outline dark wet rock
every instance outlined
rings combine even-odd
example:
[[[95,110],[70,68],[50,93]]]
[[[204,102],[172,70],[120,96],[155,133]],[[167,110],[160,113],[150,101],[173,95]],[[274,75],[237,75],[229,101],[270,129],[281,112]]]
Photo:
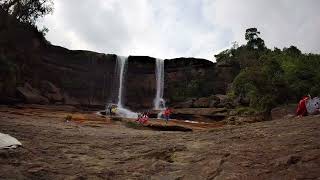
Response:
[[[41,96],[39,91],[31,87],[32,86],[28,83],[24,83],[26,84],[22,87],[17,87],[17,92],[20,97],[23,98],[26,103],[43,104],[48,104],[49,102],[50,101],[46,98],[42,96]]]

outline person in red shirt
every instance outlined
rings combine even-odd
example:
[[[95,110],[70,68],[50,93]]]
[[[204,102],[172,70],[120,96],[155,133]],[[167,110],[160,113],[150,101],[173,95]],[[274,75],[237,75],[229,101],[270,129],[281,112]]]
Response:
[[[164,111],[164,115],[166,122],[167,123],[169,119],[171,114],[171,110],[168,108]]]
[[[300,117],[305,116],[308,114],[307,111],[306,105],[308,100],[309,100],[309,96],[304,96],[299,102],[296,112],[296,115]]]

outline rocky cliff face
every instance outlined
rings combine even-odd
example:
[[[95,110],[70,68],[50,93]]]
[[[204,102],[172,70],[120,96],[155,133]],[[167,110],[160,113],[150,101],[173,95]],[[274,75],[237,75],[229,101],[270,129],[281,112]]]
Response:
[[[2,95],[0,98],[2,103],[9,102],[7,98],[25,102],[27,101],[16,94],[17,87],[25,87],[32,88],[38,90],[40,96],[48,99],[49,103],[57,103],[47,98],[48,94],[44,94],[41,86],[44,82],[48,82],[57,87],[59,94],[54,97],[63,97],[60,103],[71,104],[94,105],[104,106],[106,102],[114,100],[117,95],[117,80],[115,76],[116,55],[99,53],[87,51],[75,51],[48,44],[41,36],[37,30],[29,26],[10,21],[11,25],[5,28],[0,31],[0,56],[2,61],[8,66],[4,68],[13,69],[12,72],[0,73],[1,78],[0,89]],[[170,105],[187,99],[191,97],[199,97],[208,96],[218,93],[223,95],[237,73],[237,68],[230,65],[222,65],[216,64],[204,59],[187,58],[165,59],[165,98]],[[145,109],[153,107],[153,101],[156,91],[155,58],[144,56],[130,56],[128,59],[128,65],[126,71],[124,104],[133,109]],[[12,76],[15,81],[11,84],[7,82],[8,73]],[[0,23],[0,27],[4,27],[4,25]],[[8,64],[13,64],[11,68]]]

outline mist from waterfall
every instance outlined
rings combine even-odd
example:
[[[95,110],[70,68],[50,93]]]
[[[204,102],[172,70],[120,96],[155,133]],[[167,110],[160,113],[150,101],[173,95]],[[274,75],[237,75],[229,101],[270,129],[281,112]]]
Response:
[[[156,65],[155,69],[156,77],[156,95],[154,101],[154,109],[157,110],[161,110],[165,109],[165,100],[163,99],[164,89],[164,60],[160,59],[156,59]]]

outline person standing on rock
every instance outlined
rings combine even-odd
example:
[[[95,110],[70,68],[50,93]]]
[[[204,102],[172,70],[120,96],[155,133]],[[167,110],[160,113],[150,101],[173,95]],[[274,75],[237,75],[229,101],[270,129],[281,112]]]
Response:
[[[165,112],[164,110],[164,116],[167,124],[168,120],[169,121],[171,113],[171,110],[168,108],[166,108]]]

